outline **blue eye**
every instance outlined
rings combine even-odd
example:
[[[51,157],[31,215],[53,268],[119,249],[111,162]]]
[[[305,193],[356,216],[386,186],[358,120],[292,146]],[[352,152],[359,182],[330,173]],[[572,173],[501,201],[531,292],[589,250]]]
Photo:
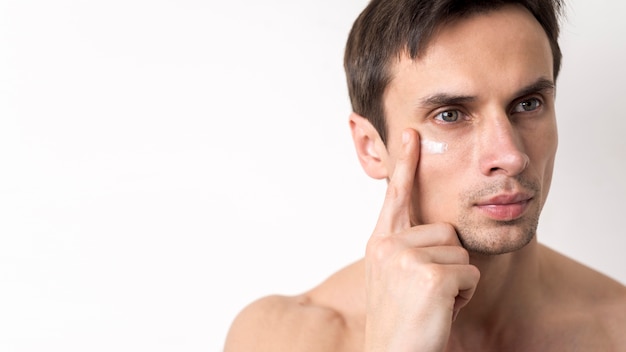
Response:
[[[535,98],[533,98],[522,101],[516,105],[513,111],[517,113],[522,112],[526,112],[533,111],[540,107],[542,103],[539,99]]]
[[[460,112],[457,110],[448,110],[440,113],[435,116],[435,120],[437,120],[445,122],[454,122],[458,121],[460,116]]]

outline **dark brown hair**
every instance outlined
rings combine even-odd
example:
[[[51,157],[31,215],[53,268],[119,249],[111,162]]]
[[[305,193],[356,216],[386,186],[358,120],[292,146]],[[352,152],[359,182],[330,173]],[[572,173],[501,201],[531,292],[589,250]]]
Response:
[[[372,0],[356,20],[349,35],[345,51],[344,61],[349,93],[353,111],[367,118],[377,130],[382,140],[386,143],[387,131],[384,113],[383,95],[387,86],[391,79],[389,71],[391,59],[405,53],[413,60],[424,50],[437,27],[451,21],[471,14],[490,11],[508,4],[520,4],[530,11],[545,30],[552,49],[554,73],[554,80],[558,76],[562,55],[558,44],[559,26],[559,18],[562,6],[561,0],[383,0]]]

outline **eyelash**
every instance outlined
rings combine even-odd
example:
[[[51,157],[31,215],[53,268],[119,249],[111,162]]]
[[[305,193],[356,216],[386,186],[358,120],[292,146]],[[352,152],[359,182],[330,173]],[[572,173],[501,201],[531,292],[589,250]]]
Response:
[[[535,111],[543,106],[543,101],[537,97],[529,97],[522,100],[518,100],[513,106],[511,110],[511,114],[524,113],[530,113]],[[466,115],[459,109],[449,109],[438,112],[434,117],[434,120],[438,121],[438,123],[445,124],[453,124],[459,122],[459,119],[463,119]],[[443,118],[443,114],[455,112],[459,116],[453,121],[447,121]],[[528,104],[529,102],[533,107],[529,110],[524,110],[524,104]],[[518,107],[522,109],[518,110]]]

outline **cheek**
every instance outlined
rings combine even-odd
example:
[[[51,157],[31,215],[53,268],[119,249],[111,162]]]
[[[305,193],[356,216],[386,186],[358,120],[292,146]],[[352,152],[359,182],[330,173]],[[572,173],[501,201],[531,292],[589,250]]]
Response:
[[[466,177],[462,171],[470,169],[466,159],[460,154],[462,149],[456,147],[452,144],[447,144],[447,149],[442,151],[441,146],[436,146],[436,154],[423,148],[420,154],[415,186],[413,190],[413,205],[415,218],[418,223],[453,222],[457,217],[459,200],[458,195],[462,193],[463,181]]]
[[[558,137],[556,125],[555,123],[551,123],[544,128],[544,132],[538,135],[537,133],[531,133],[524,139],[527,141],[526,145],[531,162],[542,179],[549,182],[551,179],[555,157],[558,146]]]
[[[546,199],[549,192],[553,173],[555,158],[558,145],[557,135],[555,131],[553,136],[546,138],[546,144],[542,150],[538,150],[537,160],[539,160],[537,167],[539,173],[542,181],[542,207]]]

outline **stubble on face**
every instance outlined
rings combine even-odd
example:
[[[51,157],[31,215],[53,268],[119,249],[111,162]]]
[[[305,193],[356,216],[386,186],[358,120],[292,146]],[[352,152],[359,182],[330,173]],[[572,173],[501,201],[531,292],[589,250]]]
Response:
[[[496,221],[474,213],[473,206],[480,200],[497,194],[509,188],[511,184],[511,179],[488,183],[477,186],[468,191],[461,193],[459,203],[461,207],[455,227],[462,246],[471,253],[482,255],[497,255],[516,251],[522,248],[532,241],[536,234],[543,202],[541,198],[541,187],[539,183],[519,176],[513,181],[525,191],[534,195],[523,217],[506,221]]]

